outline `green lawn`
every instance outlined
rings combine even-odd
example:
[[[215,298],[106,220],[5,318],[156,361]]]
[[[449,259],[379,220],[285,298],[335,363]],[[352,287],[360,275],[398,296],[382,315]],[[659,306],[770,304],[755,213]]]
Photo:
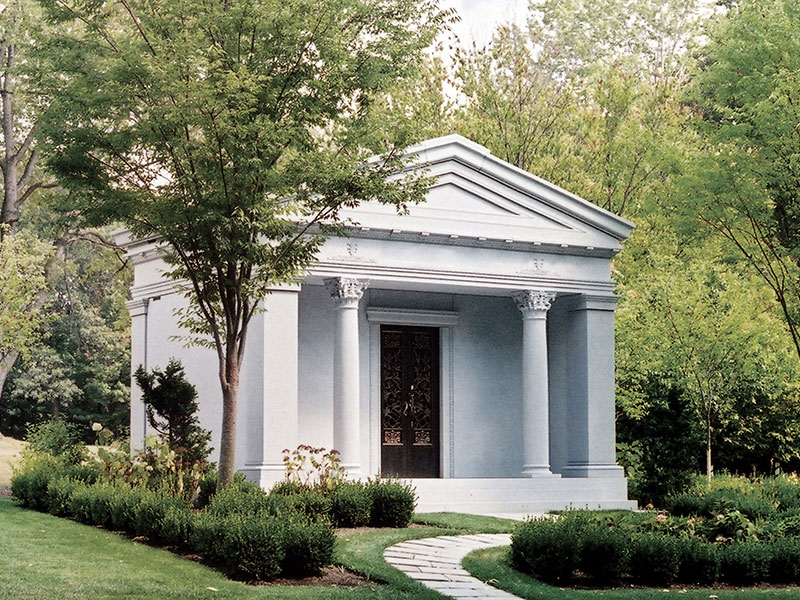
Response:
[[[540,582],[511,568],[509,564],[509,549],[505,547],[474,551],[465,557],[463,567],[474,576],[521,597],[533,600],[588,600],[601,596],[607,600],[646,600],[678,597],[682,600],[707,600],[711,597],[717,597],[721,600],[800,600],[800,588],[768,589],[684,589],[677,587],[667,590],[659,588],[649,589],[583,590],[564,589],[550,586]]]
[[[305,586],[250,586],[230,580],[212,569],[167,552],[94,527],[19,508],[9,499],[0,499],[0,597],[21,599],[146,598],[172,599],[181,598],[299,598],[327,599],[346,598],[437,599],[442,597],[410,579],[385,563],[381,555],[385,547],[406,539],[510,528],[514,522],[500,520],[437,515],[430,517],[446,527],[416,527],[405,529],[347,530],[340,533],[336,549],[337,562],[369,577],[374,583],[356,588],[332,588]]]

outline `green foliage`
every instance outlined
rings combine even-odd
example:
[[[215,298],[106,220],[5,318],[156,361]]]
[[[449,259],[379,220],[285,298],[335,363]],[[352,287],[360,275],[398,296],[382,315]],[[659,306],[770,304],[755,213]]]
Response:
[[[331,563],[333,556],[333,549],[336,539],[333,529],[329,524],[320,521],[308,522],[303,519],[288,519],[283,535],[282,543],[284,554],[281,564],[281,572],[293,576],[302,576],[318,573],[322,567]]]
[[[70,506],[71,496],[74,491],[81,485],[79,481],[66,477],[52,478],[48,483],[46,492],[47,502],[46,511],[55,516],[62,517],[69,516],[71,513]]]
[[[630,538],[615,528],[607,526],[606,524],[589,521],[579,530],[581,537],[579,569],[588,576],[601,583],[612,583],[617,581],[628,571],[630,554]]]
[[[410,485],[397,480],[376,478],[367,482],[366,489],[370,497],[371,504],[370,517],[370,525],[376,527],[406,527],[410,521],[416,506],[416,496],[414,488]]]
[[[211,432],[200,427],[197,415],[198,408],[196,387],[187,381],[183,367],[178,359],[170,359],[163,371],[154,367],[149,373],[140,365],[134,374],[136,382],[142,391],[142,397],[150,426],[163,437],[170,450],[178,454],[181,460],[188,464],[205,461],[212,450],[208,445],[211,438]]]
[[[328,495],[330,506],[329,512],[332,523],[337,527],[358,527],[366,525],[370,522],[372,497],[363,483],[359,482],[341,482]]]
[[[681,539],[658,533],[651,533],[639,536],[634,539],[630,547],[630,560],[629,564],[630,574],[634,579],[642,584],[664,586],[671,584],[678,578],[681,561],[685,559],[682,550],[683,543]]]
[[[215,493],[211,499],[206,510],[211,514],[222,517],[232,515],[254,515],[262,513],[274,513],[277,503],[271,501],[267,494],[257,485],[249,482],[234,482],[224,487]]]
[[[719,548],[720,558],[720,576],[723,581],[735,585],[744,585],[756,583],[765,580],[769,572],[772,553],[772,546],[763,542],[750,541],[734,544],[726,545]]]
[[[577,530],[573,527],[564,527],[549,519],[529,520],[515,528],[512,538],[511,550],[512,562],[516,568],[546,582],[553,583],[568,583],[577,568],[581,545],[581,540]]]
[[[719,570],[719,558],[715,546],[694,537],[682,536],[676,538],[680,555],[680,563],[678,580],[685,583],[702,584],[709,584],[717,581]]]
[[[28,427],[28,433],[26,437],[31,451],[42,453],[61,458],[71,464],[79,464],[87,458],[87,453],[85,445],[82,441],[77,427],[59,418],[55,418],[50,420]]]

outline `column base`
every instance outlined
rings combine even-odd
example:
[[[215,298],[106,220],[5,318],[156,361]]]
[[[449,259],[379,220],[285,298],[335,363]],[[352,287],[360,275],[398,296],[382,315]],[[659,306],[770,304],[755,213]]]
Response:
[[[624,478],[624,470],[621,466],[614,464],[573,464],[568,465],[561,470],[562,476],[566,478]]]
[[[523,477],[529,478],[550,477],[560,477],[560,475],[552,473],[548,465],[524,465],[521,475]]]
[[[237,471],[244,474],[247,480],[257,484],[262,488],[268,491],[276,484],[286,479],[286,466],[282,463],[257,463],[253,464],[247,464],[242,468],[238,469]]]
[[[351,480],[359,480],[364,477],[360,465],[356,464],[342,464],[341,467],[345,470],[347,478]]]

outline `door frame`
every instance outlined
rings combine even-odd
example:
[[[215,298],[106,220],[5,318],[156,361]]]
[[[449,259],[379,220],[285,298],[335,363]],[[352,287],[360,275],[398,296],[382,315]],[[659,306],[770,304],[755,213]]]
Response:
[[[454,469],[453,436],[454,373],[453,330],[458,322],[458,313],[453,311],[425,310],[367,307],[366,314],[369,325],[369,355],[370,359],[369,378],[370,421],[369,434],[369,473],[373,475],[379,472],[381,467],[381,370],[380,366],[381,348],[381,325],[435,327],[440,330],[439,366],[440,380],[440,413],[439,417],[440,468],[441,478],[452,478]]]

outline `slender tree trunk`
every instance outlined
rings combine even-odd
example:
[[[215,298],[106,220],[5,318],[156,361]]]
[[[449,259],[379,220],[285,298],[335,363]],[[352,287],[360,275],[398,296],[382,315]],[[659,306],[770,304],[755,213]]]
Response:
[[[16,361],[18,356],[18,352],[13,351],[3,356],[0,360],[0,396],[2,396],[6,380]]]
[[[707,478],[710,485],[713,473],[712,458],[712,441],[711,443],[712,432],[710,424],[707,427],[706,462],[706,468]]]
[[[223,412],[220,448],[218,486],[222,487],[232,482],[235,471],[235,456],[240,366],[238,352],[235,348],[229,347],[226,353],[226,364],[221,379],[223,399]]]

